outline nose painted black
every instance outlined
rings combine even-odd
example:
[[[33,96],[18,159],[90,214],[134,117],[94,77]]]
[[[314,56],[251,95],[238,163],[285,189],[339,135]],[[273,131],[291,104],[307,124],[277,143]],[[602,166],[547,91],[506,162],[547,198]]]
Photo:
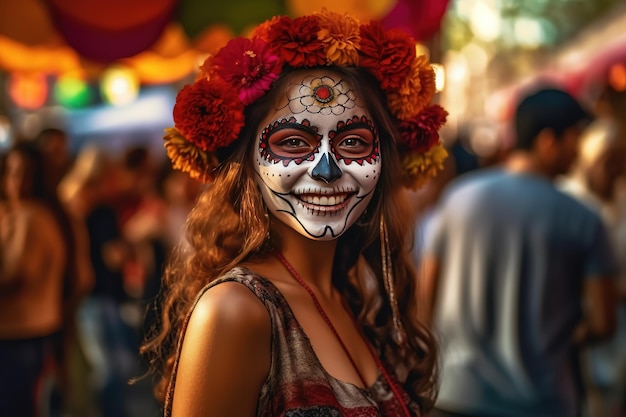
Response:
[[[333,158],[329,158],[328,154],[324,154],[321,159],[319,163],[313,169],[311,174],[312,178],[322,180],[327,183],[330,183],[336,180],[342,176],[342,172],[335,162]]]

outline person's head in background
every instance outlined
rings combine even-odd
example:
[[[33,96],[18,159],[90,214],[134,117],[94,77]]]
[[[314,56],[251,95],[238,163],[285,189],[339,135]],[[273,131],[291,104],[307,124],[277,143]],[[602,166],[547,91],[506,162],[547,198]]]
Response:
[[[613,120],[606,118],[598,118],[585,129],[581,136],[578,159],[572,168],[571,175],[581,183],[590,192],[597,198],[605,202],[611,202],[614,198],[618,182],[624,175],[626,171],[626,138],[621,134],[617,125]]]
[[[67,132],[58,128],[49,127],[41,130],[35,139],[35,144],[41,151],[44,157],[45,168],[48,186],[52,190],[54,190],[63,176],[68,172],[72,162],[72,157],[70,150],[69,138]]]
[[[157,170],[148,146],[143,144],[136,144],[125,149],[122,156],[122,166],[125,174],[125,180],[128,194],[143,195],[154,191]]]
[[[53,157],[59,164],[68,158],[69,152],[69,139],[67,134],[65,131],[58,128],[43,128],[36,137],[36,142],[38,146],[45,155]]]
[[[43,162],[44,158],[41,152],[31,144],[26,142],[18,142],[7,150],[0,165],[1,193],[3,197],[10,202],[16,202],[28,199],[47,199],[49,196],[45,183],[45,177],[43,167]]]
[[[578,156],[578,144],[580,135],[585,126],[589,123],[591,116],[574,97],[562,90],[550,87],[539,89],[525,96],[517,105],[514,122],[514,132],[516,140],[514,150],[525,152],[531,157],[536,171],[550,178],[566,173]]]

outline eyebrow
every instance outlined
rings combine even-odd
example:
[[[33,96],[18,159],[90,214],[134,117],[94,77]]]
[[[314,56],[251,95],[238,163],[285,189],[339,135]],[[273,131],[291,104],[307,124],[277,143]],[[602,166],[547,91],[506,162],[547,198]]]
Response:
[[[286,123],[281,123],[277,126],[268,132],[270,135],[281,130],[288,129],[293,129],[301,131],[313,135],[318,135],[317,130],[313,127],[303,124],[295,122],[288,122]]]
[[[359,121],[359,122],[349,124],[345,124],[345,125],[341,127],[337,127],[336,134],[342,133],[342,132],[351,130],[364,128],[368,130],[373,133],[375,133],[375,129],[369,124],[368,123]]]

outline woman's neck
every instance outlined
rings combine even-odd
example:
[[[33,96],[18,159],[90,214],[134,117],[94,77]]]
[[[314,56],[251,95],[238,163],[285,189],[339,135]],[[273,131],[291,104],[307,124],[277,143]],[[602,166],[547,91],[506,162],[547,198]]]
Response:
[[[332,278],[332,274],[334,258],[337,245],[337,239],[325,241],[314,240],[304,236],[285,224],[275,220],[274,230],[280,237],[282,253],[287,260],[307,284],[318,289],[323,294],[329,296],[333,293]]]

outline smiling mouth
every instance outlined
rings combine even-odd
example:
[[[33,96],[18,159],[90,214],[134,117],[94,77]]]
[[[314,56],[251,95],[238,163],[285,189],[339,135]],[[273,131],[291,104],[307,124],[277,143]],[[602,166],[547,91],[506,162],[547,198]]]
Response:
[[[351,197],[357,193],[355,192],[349,192],[345,193],[325,194],[314,194],[310,193],[300,194],[295,194],[295,196],[303,207],[319,212],[326,213],[332,213],[340,211],[346,207]]]

